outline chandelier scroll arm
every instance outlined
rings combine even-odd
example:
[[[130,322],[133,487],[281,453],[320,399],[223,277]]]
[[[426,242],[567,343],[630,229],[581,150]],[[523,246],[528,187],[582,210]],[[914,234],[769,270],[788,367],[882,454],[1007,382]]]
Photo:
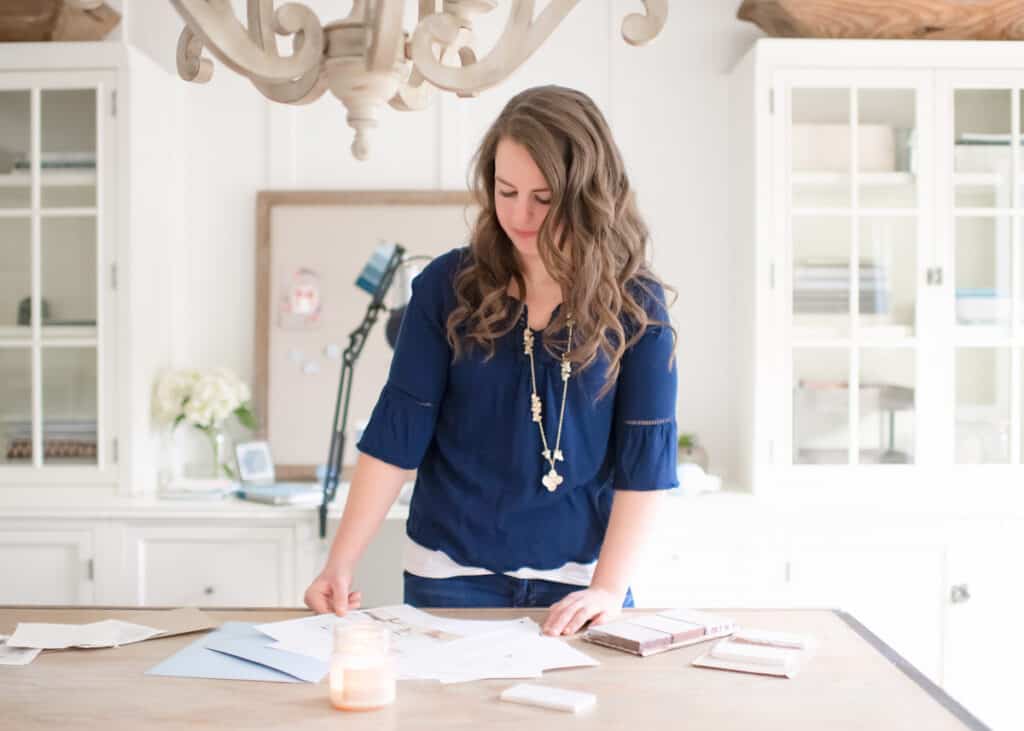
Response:
[[[307,6],[288,2],[274,13],[276,27],[288,35],[296,35],[295,51],[291,56],[283,57],[262,47],[237,20],[229,0],[171,0],[189,29],[216,58],[233,70],[256,81],[272,84],[288,83],[304,77],[320,64],[324,42],[323,31],[316,15]]]
[[[198,83],[206,83],[212,78],[213,70],[213,63],[210,59],[202,57],[203,41],[194,35],[187,25],[180,33],[177,47],[176,62],[178,73],[183,80]]]
[[[448,13],[436,14],[420,22],[414,33],[412,43],[412,61],[425,79],[439,88],[460,93],[469,94],[494,86],[505,79],[533,54],[580,0],[551,0],[538,17],[533,20],[533,0],[514,0],[505,29],[495,45],[488,54],[473,63],[459,67],[444,66],[434,55],[433,44],[439,44],[443,47],[456,47],[459,31],[463,26],[456,17]],[[463,56],[464,62],[473,56]]]
[[[328,88],[326,76],[321,65],[317,64],[312,67],[302,76],[296,79],[280,83],[267,83],[252,79],[253,85],[267,98],[275,102],[299,105],[311,103],[321,97]],[[274,0],[249,0],[249,26],[250,38],[268,54],[280,58],[276,35],[289,35],[292,31],[283,23],[283,18],[273,11]],[[298,53],[306,42],[304,30],[295,31],[294,52]]]
[[[631,45],[636,46],[645,45],[655,38],[662,30],[666,24],[668,13],[668,0],[642,0],[645,10],[645,14],[633,13],[624,18],[622,25],[622,35],[624,40]]]

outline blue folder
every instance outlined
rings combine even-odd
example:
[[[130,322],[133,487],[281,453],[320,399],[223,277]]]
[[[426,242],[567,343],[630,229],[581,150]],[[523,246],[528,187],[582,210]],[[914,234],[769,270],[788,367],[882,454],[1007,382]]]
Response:
[[[146,675],[283,682],[318,682],[327,674],[328,664],[312,658],[267,647],[274,640],[255,629],[251,623],[225,622],[221,627],[199,639],[147,671]]]

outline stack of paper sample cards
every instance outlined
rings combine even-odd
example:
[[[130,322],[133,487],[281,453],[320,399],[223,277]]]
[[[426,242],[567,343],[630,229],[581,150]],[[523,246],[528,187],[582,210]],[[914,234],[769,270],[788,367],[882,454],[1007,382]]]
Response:
[[[585,640],[638,655],[645,656],[726,636],[735,631],[735,623],[730,619],[703,612],[681,609],[673,609],[650,615],[632,615],[625,619],[591,628],[582,636]]]
[[[779,632],[749,629],[739,629],[732,636],[717,643],[707,652],[692,663],[695,666],[790,678],[794,677],[813,652],[813,642],[807,637]]]

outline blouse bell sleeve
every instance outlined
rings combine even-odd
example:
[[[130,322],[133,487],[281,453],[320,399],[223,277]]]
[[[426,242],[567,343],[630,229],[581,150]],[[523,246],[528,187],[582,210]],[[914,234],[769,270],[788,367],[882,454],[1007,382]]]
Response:
[[[677,431],[676,418],[677,370],[674,356],[674,340],[672,330],[666,326],[650,324],[637,342],[625,352],[622,358],[615,396],[614,439],[614,488],[633,490],[669,489],[677,486]],[[664,295],[658,290],[658,303],[649,314],[652,319],[668,322],[668,315],[663,305]]]
[[[445,332],[444,288],[448,282],[442,261],[436,259],[412,281],[412,295],[403,316],[387,380],[357,447],[362,452],[403,469],[414,469],[419,466],[433,436],[441,402],[444,393],[451,353]]]

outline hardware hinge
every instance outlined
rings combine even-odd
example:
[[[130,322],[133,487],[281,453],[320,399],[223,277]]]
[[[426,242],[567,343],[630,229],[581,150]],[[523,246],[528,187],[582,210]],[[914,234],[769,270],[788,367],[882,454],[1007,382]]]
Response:
[[[769,90],[769,114],[774,114],[774,97],[775,99],[774,91],[774,87]]]
[[[771,290],[775,290],[775,261],[771,261],[769,269],[769,286]]]
[[[111,90],[111,116],[116,118],[117,114],[117,90]]]
[[[118,461],[119,444],[118,439],[112,439],[112,456],[111,463],[117,463]]]
[[[86,562],[86,580],[91,582],[94,581],[94,558],[89,558]]]
[[[927,270],[926,277],[927,284],[937,286],[942,285],[943,277],[942,267],[932,267]]]
[[[111,289],[116,291],[118,287],[118,270],[117,263],[111,263],[111,269],[110,273]]]

